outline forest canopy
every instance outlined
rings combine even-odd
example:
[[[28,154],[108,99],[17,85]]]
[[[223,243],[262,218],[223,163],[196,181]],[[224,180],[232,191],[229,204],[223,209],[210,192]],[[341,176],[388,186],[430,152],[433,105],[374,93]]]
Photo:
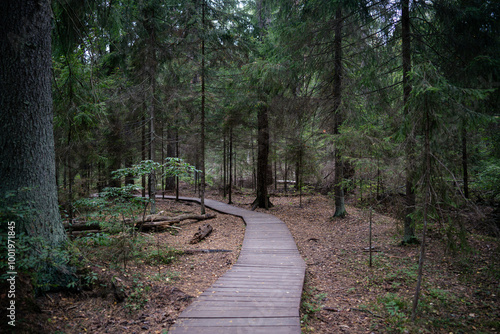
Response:
[[[500,148],[498,102],[499,62],[499,4],[494,1],[263,1],[103,1],[59,0],[53,2],[54,19],[53,40],[53,86],[57,175],[60,199],[71,218],[73,201],[105,188],[134,180],[112,178],[112,172],[146,160],[163,161],[168,157],[180,157],[200,170],[198,183],[226,189],[229,183],[253,187],[261,197],[270,185],[285,181],[297,189],[308,187],[332,194],[336,202],[336,215],[343,216],[343,195],[372,194],[374,199],[399,194],[403,195],[408,217],[423,202],[424,140],[428,116],[432,182],[435,187],[433,201],[450,205],[463,205],[469,201],[498,201],[500,195],[499,182]],[[174,180],[170,177],[142,183],[147,192],[174,190]]]

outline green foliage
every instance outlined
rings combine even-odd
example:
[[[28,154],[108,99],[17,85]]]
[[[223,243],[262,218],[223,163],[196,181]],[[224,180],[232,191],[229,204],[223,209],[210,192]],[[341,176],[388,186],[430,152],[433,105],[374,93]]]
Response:
[[[137,222],[139,215],[144,213],[149,203],[149,199],[137,196],[133,193],[141,189],[138,185],[127,185],[122,187],[109,187],[104,189],[97,198],[86,198],[75,202],[75,207],[78,212],[82,213],[85,220],[88,224],[99,224],[104,231],[114,234],[121,232],[132,233]],[[127,219],[132,219],[132,222],[127,222]]]
[[[142,219],[149,204],[149,199],[136,196],[132,193],[140,188],[134,185],[127,185],[122,187],[113,187],[105,188],[101,194],[96,198],[83,199],[76,202],[75,206],[82,214],[88,224],[99,224],[105,234],[100,234],[83,239],[81,244],[108,246],[109,250],[106,257],[115,263],[122,262],[124,267],[126,267],[128,260],[133,257],[134,252],[140,245],[136,228],[137,223]],[[115,236],[110,238],[107,233]]]
[[[474,183],[474,187],[478,193],[479,197],[492,201],[500,202],[500,160],[496,159],[491,159],[482,163],[482,167],[480,167],[477,176],[476,182]]]
[[[314,294],[316,290],[314,287],[310,289],[304,289],[302,294],[301,311],[302,315],[301,320],[302,325],[307,326],[310,319],[315,316],[315,313],[320,311],[325,306],[321,303],[326,299],[327,295],[326,293],[320,293]]]
[[[168,282],[172,281],[177,280],[180,278],[180,274],[181,273],[177,272],[168,271],[164,273],[158,273],[153,276],[152,279],[158,281],[164,282]]]
[[[141,176],[148,176],[153,173],[160,177],[191,176],[194,172],[198,173],[201,172],[191,165],[185,162],[180,158],[167,157],[163,164],[150,160],[146,160],[132,166],[132,167],[120,169],[112,172],[113,177],[117,179],[128,176],[140,177]]]
[[[101,260],[111,261],[114,265],[122,263],[125,269],[128,261],[134,258],[143,257],[147,263],[158,265],[171,263],[179,253],[174,249],[157,249],[145,254],[142,253],[142,239],[137,232],[137,227],[143,221],[150,199],[134,195],[142,188],[133,184],[117,187],[107,187],[97,197],[81,199],[75,203],[75,207],[87,224],[99,224],[103,232],[79,239],[75,241],[88,254],[99,252]],[[176,158],[167,158],[163,165],[149,160],[142,162],[131,167],[118,170],[112,173],[115,178],[130,176],[137,177],[163,171],[162,176],[171,176],[188,175],[196,171],[194,167]]]
[[[401,297],[396,294],[392,293],[387,293],[386,295],[378,298],[378,303],[382,304],[387,314],[386,321],[389,327],[397,330],[401,332],[405,331],[409,318],[408,314],[409,310],[409,306],[408,302]]]
[[[145,285],[141,278],[134,277],[133,284],[127,296],[125,307],[130,310],[130,312],[139,310],[143,308],[147,304],[148,300],[145,296],[147,295],[151,288],[149,285]]]
[[[77,281],[74,275],[75,271],[70,265],[70,255],[66,244],[62,244],[55,247],[50,241],[38,236],[30,236],[23,232],[18,222],[31,218],[32,210],[26,203],[13,203],[9,199],[15,195],[12,191],[0,198],[0,221],[5,222],[0,225],[0,270],[1,272],[0,279],[4,280],[10,276],[6,273],[13,270],[8,270],[8,250],[7,252],[8,239],[14,241],[15,249],[15,271],[26,275],[30,278],[36,293],[42,293],[51,290],[60,289],[64,289],[68,287],[74,287]],[[15,229],[9,229],[7,222],[16,222]],[[9,238],[9,232],[15,232],[15,239]],[[29,191],[29,189],[23,189],[20,191]]]
[[[167,246],[166,248],[160,248],[152,250],[142,255],[142,256],[147,264],[154,265],[169,264],[173,262],[183,252],[173,248]]]

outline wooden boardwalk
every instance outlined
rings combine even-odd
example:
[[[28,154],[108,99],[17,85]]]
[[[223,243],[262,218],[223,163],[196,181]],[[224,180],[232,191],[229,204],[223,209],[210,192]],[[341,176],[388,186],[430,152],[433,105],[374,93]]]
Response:
[[[295,334],[301,333],[299,310],[306,266],[286,225],[280,220],[272,215],[242,209],[221,202],[205,199],[205,206],[216,211],[241,217],[246,222],[246,230],[242,247],[237,263],[181,313],[175,325],[168,332],[174,334],[184,333],[197,334]],[[181,200],[195,201],[199,203],[199,199],[180,197]]]

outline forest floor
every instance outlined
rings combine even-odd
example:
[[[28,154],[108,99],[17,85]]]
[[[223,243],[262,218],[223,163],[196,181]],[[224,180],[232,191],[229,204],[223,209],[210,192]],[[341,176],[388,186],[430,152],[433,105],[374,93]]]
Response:
[[[330,200],[319,194],[300,197],[295,196],[271,197],[274,207],[268,210],[287,224],[307,265],[301,313],[302,333],[500,333],[500,253],[498,239],[472,233],[468,235],[469,253],[454,254],[445,251],[443,236],[435,230],[430,230],[427,248],[422,291],[416,323],[410,322],[410,310],[416,283],[419,246],[400,246],[401,230],[395,219],[377,213],[373,213],[373,238],[372,267],[369,267],[368,237],[369,231],[369,211],[348,205],[346,218],[332,218],[333,208]],[[205,221],[179,223],[178,228],[165,232],[140,234],[134,259],[124,263],[118,253],[113,253],[96,239],[89,238],[78,247],[90,262],[86,276],[93,284],[93,289],[76,293],[56,292],[37,298],[36,303],[38,311],[27,315],[25,322],[32,331],[38,333],[166,333],[181,311],[236,262],[245,230],[242,219],[217,213],[217,218]],[[199,213],[198,204],[159,200],[160,209],[171,215],[190,212]],[[214,230],[206,240],[194,245],[189,244],[189,240],[202,224],[211,224]],[[241,193],[233,196],[234,205],[249,209],[253,198]],[[180,254],[187,249],[223,249],[231,252]],[[221,201],[221,196],[214,192],[206,196]]]

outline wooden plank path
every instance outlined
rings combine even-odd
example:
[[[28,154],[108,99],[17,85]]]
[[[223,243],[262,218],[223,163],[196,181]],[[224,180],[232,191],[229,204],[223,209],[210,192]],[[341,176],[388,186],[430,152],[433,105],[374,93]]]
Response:
[[[168,332],[172,334],[186,333],[197,334],[295,334],[301,333],[299,310],[306,266],[286,225],[273,215],[246,210],[213,200],[205,199],[205,206],[219,212],[241,217],[247,224],[242,248],[236,264],[222,276],[180,314],[176,323]],[[179,197],[180,200],[200,202],[197,198]],[[175,197],[166,196],[167,200]]]

